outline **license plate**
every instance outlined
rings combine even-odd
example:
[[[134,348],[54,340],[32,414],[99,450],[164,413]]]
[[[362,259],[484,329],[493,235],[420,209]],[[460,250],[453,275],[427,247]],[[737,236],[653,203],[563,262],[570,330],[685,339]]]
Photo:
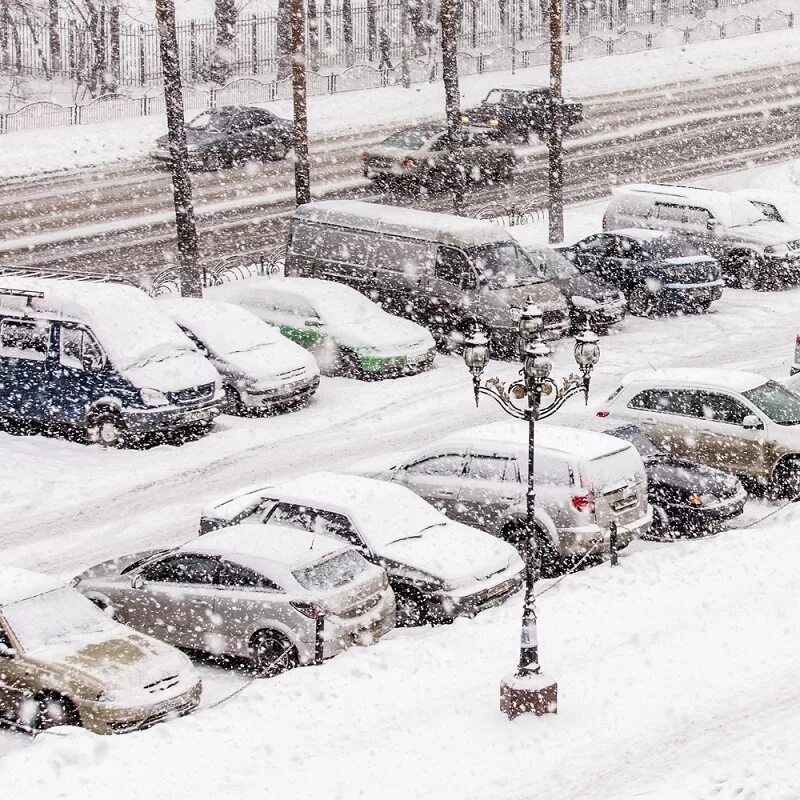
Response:
[[[425,361],[427,357],[427,353],[421,353],[417,354],[414,354],[407,356],[406,362],[416,364]]]
[[[204,419],[208,416],[206,410],[193,410],[195,411],[188,412],[183,415],[182,420],[184,423],[188,422],[189,423]]]

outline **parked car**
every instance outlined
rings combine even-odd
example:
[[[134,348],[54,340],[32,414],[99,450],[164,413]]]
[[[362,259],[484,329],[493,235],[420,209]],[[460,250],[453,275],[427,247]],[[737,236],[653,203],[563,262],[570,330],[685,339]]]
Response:
[[[544,136],[550,126],[551,111],[553,104],[553,96],[549,86],[523,86],[512,88],[492,89],[481,104],[464,112],[461,117],[462,124],[484,129],[497,138],[512,142],[528,142],[533,135]],[[560,97],[562,127],[564,131],[583,120],[583,105],[578,101]]]
[[[694,536],[717,530],[742,514],[747,497],[745,489],[737,478],[725,472],[674,456],[657,444],[635,424],[617,424],[613,421],[594,417],[582,417],[568,420],[571,425],[600,432],[631,443],[642,457],[647,476],[648,499],[653,510],[653,522],[648,537],[672,539],[684,535]]]
[[[267,539],[286,526],[342,539],[357,548],[364,557],[386,569],[397,599],[399,616],[406,622],[417,624],[448,621],[457,616],[472,615],[503,602],[521,587],[523,564],[514,548],[461,523],[452,521],[405,488],[358,476],[329,473],[314,473],[277,485],[251,490],[215,503],[203,512],[200,525],[201,533],[223,526],[245,522],[257,522],[267,526],[262,535]]]
[[[246,308],[262,320],[278,327],[283,335],[311,351],[326,374],[343,374],[355,377],[389,377],[422,371],[431,368],[435,355],[435,344],[428,331],[412,322],[385,312],[377,305],[353,289],[330,281],[304,278],[252,278],[233,282],[207,290],[207,294]]]
[[[452,157],[447,129],[439,125],[409,127],[397,132],[361,153],[360,158],[365,177],[382,182],[401,182],[414,186],[423,186],[432,192],[441,192],[454,187],[457,177],[457,169],[462,168],[468,182],[505,181],[511,178],[515,164],[513,148],[498,143],[485,133],[466,128],[461,130],[460,159],[458,165]]]
[[[260,525],[239,525],[191,541],[175,549],[140,553],[107,561],[83,573],[75,581],[78,589],[121,622],[181,648],[251,659],[259,676],[270,677],[289,668],[315,661],[315,648],[321,647],[322,658],[331,658],[354,644],[370,644],[395,627],[395,601],[384,570],[366,561],[353,547],[331,538],[277,526],[266,537]],[[317,642],[317,618],[323,617],[322,643]]]
[[[626,300],[624,294],[614,285],[605,281],[588,271],[584,273],[578,270],[574,263],[552,248],[540,245],[523,245],[524,251],[534,264],[538,266],[543,277],[554,285],[563,295],[568,307],[573,331],[581,330],[587,323],[595,332],[604,333],[609,327],[623,320],[626,312]]]
[[[0,717],[27,730],[37,731],[59,725],[80,725],[93,732],[108,734],[139,730],[166,719],[190,713],[199,703],[202,687],[198,673],[185,655],[164,643],[120,625],[71,588],[47,576],[0,565]]]
[[[543,280],[538,268],[524,253],[509,232],[488,222],[451,215],[358,201],[320,201],[299,206],[293,215],[285,267],[288,275],[324,278],[344,283],[380,302],[387,310],[409,318],[429,328],[441,349],[456,349],[476,318],[489,330],[493,355],[518,353],[518,321],[530,295],[543,310],[544,338],[553,339],[563,336],[569,326],[568,310],[559,290]]]
[[[748,188],[735,190],[731,193],[746,200],[757,208],[767,220],[790,224],[796,226],[800,226],[800,193],[769,189]]]
[[[767,484],[774,495],[793,497],[800,495],[800,397],[784,386],[757,374],[714,368],[679,368],[630,373],[596,414],[619,424],[628,422],[636,424],[653,440],[675,455]]]
[[[569,247],[559,249],[583,274],[590,274],[617,286],[625,295],[630,313],[639,316],[648,316],[657,311],[677,310],[706,312],[712,303],[721,297],[724,284],[718,262],[700,253],[682,238],[659,231],[632,228],[615,230],[589,236]]]
[[[293,122],[278,117],[264,109],[246,106],[224,106],[204,111],[185,125],[189,163],[192,168],[213,171],[247,161],[283,160],[293,146]],[[151,152],[151,157],[159,161],[171,162],[169,139],[166,135],[156,139],[156,147]]]
[[[84,431],[88,440],[111,448],[138,434],[209,426],[220,412],[223,395],[219,374],[153,300],[137,289],[123,284],[0,276],[0,417],[27,423],[66,425]]]
[[[222,377],[227,409],[230,413],[278,410],[306,404],[315,393],[319,384],[319,366],[308,351],[281,335],[279,331],[242,307],[222,302],[191,298],[161,299],[159,305],[212,363]]]
[[[800,227],[767,219],[754,205],[735,193],[694,187],[659,184],[641,184],[622,187],[615,191],[603,218],[603,230],[635,228],[655,229],[681,236],[702,253],[719,261],[726,281],[735,286],[752,289],[767,289],[781,281],[795,281],[800,273]]]
[[[536,523],[543,573],[554,575],[563,559],[599,550],[608,543],[610,521],[615,520],[619,526],[619,547],[624,547],[635,537],[648,533],[653,515],[647,501],[647,482],[643,461],[632,445],[604,434],[553,425],[539,426],[535,448],[535,474],[537,491]],[[407,487],[454,519],[478,527],[520,547],[526,541],[527,427],[517,423],[494,423],[456,433],[399,461],[389,468],[364,473]]]

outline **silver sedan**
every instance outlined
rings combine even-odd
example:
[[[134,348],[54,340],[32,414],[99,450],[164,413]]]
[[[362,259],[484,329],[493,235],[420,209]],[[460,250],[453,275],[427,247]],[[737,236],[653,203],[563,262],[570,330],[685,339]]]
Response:
[[[370,644],[392,629],[395,623],[395,598],[383,569],[366,561],[356,550],[340,541],[294,529],[275,528],[265,537],[262,526],[250,524],[220,530],[172,550],[136,554],[100,564],[74,579],[76,588],[123,623],[181,648],[253,659],[259,675],[268,676],[315,660],[315,652],[327,660],[353,644]]]

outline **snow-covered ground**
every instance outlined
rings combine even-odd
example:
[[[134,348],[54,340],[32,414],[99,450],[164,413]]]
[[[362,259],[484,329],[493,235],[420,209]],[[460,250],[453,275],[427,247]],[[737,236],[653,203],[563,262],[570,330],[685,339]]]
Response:
[[[669,81],[711,80],[715,75],[741,69],[773,66],[780,71],[781,65],[796,62],[800,36],[800,27],[787,30],[575,62],[565,65],[564,92],[577,97],[664,84]],[[150,150],[156,137],[166,132],[165,121],[158,116],[87,125],[5,134],[0,141],[0,177],[25,175],[80,166],[101,165],[144,158]],[[443,114],[444,100],[441,81],[407,88],[395,87],[350,92],[309,98],[309,124],[311,137],[317,137],[368,128],[405,124]],[[465,107],[477,103],[493,86],[547,83],[547,67],[541,66],[515,72],[514,76],[504,72],[493,72],[461,78],[462,103]],[[291,107],[287,100],[265,105],[281,116],[291,116]]]

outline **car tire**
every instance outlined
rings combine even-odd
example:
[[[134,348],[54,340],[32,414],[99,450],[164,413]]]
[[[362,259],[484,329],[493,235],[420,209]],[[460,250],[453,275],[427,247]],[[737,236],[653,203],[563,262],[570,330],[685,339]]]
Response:
[[[295,668],[298,664],[298,654],[296,649],[284,635],[276,631],[263,630],[256,633],[251,640],[250,650],[256,676],[260,678],[270,678]]]
[[[352,351],[345,348],[339,348],[338,361],[336,373],[343,377],[365,380],[367,376],[364,371],[356,354]]]
[[[422,593],[412,587],[401,585],[393,586],[397,603],[396,622],[397,627],[415,627],[429,624],[436,621],[432,619],[429,607]]]
[[[692,308],[693,312],[697,314],[705,314],[709,312],[711,305],[711,301],[702,301],[704,302],[695,303]]]
[[[537,577],[541,577],[547,579],[556,577],[563,572],[564,561],[553,544],[551,537],[541,528],[537,526],[536,531],[536,537],[539,566]],[[515,524],[506,529],[505,537],[508,542],[518,549],[524,561],[527,547],[527,530],[522,524]]]
[[[764,270],[756,254],[740,253],[732,256],[728,261],[726,271],[730,283],[735,287],[748,290],[765,290],[769,288],[765,279]]]
[[[243,416],[246,408],[238,391],[230,385],[226,385],[224,388],[225,397],[223,407],[224,413],[237,416]]]
[[[32,727],[38,732],[61,726],[80,726],[80,716],[74,704],[66,697],[56,692],[43,692],[35,696],[36,708],[36,716]]]
[[[125,429],[118,413],[110,411],[104,411],[93,415],[88,418],[86,425],[86,432],[89,443],[95,443],[105,448],[119,448],[123,446],[125,439]]]
[[[673,531],[667,514],[663,507],[657,504],[652,504],[653,520],[652,525],[648,532],[643,538],[655,541],[672,541],[677,538]]]
[[[652,296],[645,285],[641,284],[636,284],[628,293],[627,297],[628,311],[635,316],[648,317],[652,315],[652,309],[653,305]]]
[[[218,171],[222,169],[223,165],[223,159],[217,151],[208,151],[203,157],[203,166],[206,171]]]
[[[443,171],[436,169],[429,172],[425,177],[423,183],[428,192],[432,194],[441,194],[448,190],[450,182]]]
[[[276,143],[276,145],[269,150],[269,160],[274,161],[281,161],[286,158],[291,148],[288,143]]]
[[[800,495],[800,457],[789,457],[781,460],[774,470],[770,487],[772,496],[776,499],[791,500],[797,499]]]

